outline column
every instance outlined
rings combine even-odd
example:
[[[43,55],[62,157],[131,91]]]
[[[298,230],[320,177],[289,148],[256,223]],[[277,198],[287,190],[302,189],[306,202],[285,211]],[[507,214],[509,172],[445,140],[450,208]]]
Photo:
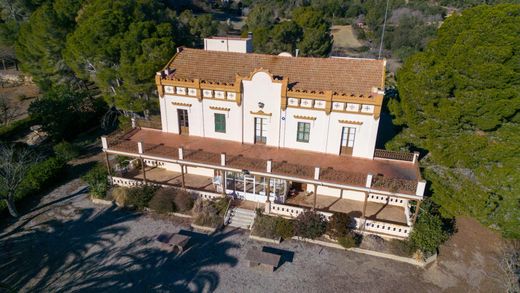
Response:
[[[145,166],[146,168],[144,160],[141,157],[140,159],[140,163],[142,168],[143,174],[143,180],[146,185],[147,182],[146,173]]]
[[[368,197],[368,192],[365,192],[365,197],[363,206],[362,217],[364,220],[366,213],[366,209]]]
[[[267,201],[269,204],[270,200],[270,179],[269,177],[265,177],[266,184],[265,191],[267,197]]]
[[[418,200],[420,201],[415,201],[417,202],[416,204],[416,208],[412,218],[412,225],[416,225],[415,224],[420,208],[420,204],[421,206],[422,201]]]
[[[314,197],[313,208],[314,212],[316,210],[317,194],[317,184],[314,184]]]
[[[112,173],[109,161],[109,157],[108,153],[105,152],[105,160],[108,173],[109,176],[112,176]]]
[[[185,180],[184,169],[184,165],[180,164],[181,170],[181,186],[184,190],[185,188]]]
[[[222,193],[225,197],[226,193],[226,174],[225,170],[221,170],[222,176],[221,175],[222,181]]]

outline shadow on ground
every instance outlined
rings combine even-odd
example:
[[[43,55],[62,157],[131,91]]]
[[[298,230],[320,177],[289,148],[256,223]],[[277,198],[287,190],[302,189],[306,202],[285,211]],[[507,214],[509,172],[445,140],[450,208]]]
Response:
[[[100,292],[133,291],[139,292],[154,291],[189,292],[212,291],[216,289],[220,281],[219,273],[209,267],[216,265],[228,265],[233,268],[239,261],[228,253],[230,249],[237,248],[239,245],[225,239],[237,232],[219,232],[209,235],[185,231],[193,237],[189,249],[182,254],[169,253],[159,249],[152,237],[144,237],[137,239],[124,239],[132,221],[141,215],[111,207],[97,213],[91,208],[77,208],[65,211],[71,219],[59,220],[59,215],[49,215],[50,219],[16,233],[10,233],[0,236],[0,283],[4,283],[18,290],[22,288],[32,291],[96,291]]]

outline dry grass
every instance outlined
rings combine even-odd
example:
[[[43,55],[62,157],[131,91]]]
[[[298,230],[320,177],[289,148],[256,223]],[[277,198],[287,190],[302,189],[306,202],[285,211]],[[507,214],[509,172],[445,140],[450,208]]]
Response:
[[[337,25],[332,27],[331,31],[334,38],[334,47],[343,48],[358,48],[364,46],[356,37],[354,33],[351,25]]]

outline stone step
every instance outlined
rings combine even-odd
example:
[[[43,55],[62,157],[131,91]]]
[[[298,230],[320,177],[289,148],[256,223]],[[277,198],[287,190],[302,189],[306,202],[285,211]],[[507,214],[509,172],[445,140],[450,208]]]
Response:
[[[240,228],[245,229],[250,229],[254,221],[256,214],[254,211],[238,208],[233,208],[230,212],[230,218],[228,224],[231,226]]]

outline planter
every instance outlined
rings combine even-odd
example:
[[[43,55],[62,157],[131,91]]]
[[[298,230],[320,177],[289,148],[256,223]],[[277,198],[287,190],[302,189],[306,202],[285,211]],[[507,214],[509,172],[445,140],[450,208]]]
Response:
[[[264,242],[276,244],[280,244],[281,242],[281,238],[276,239],[266,238],[258,236],[257,236],[250,234],[249,237],[251,239]]]
[[[216,228],[209,227],[197,225],[193,223],[191,225],[192,228],[206,232],[211,233],[213,233],[218,229]]]
[[[114,201],[107,200],[103,199],[96,198],[91,196],[90,198],[93,203],[95,204],[106,205],[110,205],[110,206],[114,204]]]
[[[423,261],[412,258],[399,256],[391,254],[368,250],[355,247],[347,249],[336,243],[332,243],[320,240],[316,240],[294,236],[292,239],[329,247],[339,249],[355,252],[383,258],[389,259],[410,264],[421,267],[425,267],[433,262],[437,259],[437,254],[434,255]]]

